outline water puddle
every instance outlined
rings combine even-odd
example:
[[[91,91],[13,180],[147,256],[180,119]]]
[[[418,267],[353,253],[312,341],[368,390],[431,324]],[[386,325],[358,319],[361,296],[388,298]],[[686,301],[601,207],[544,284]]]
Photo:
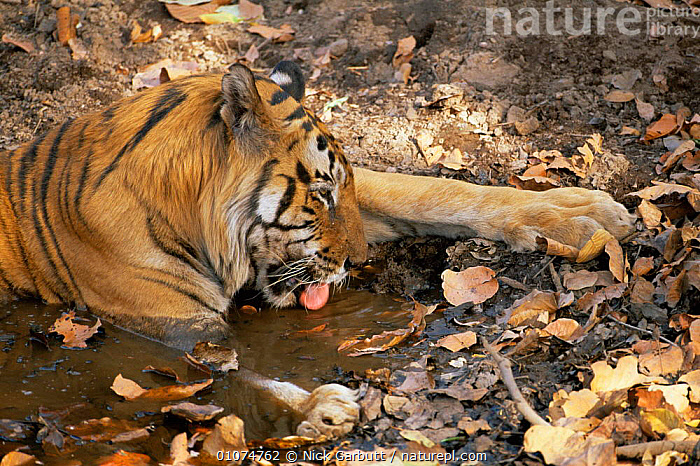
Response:
[[[30,337],[30,327],[46,330],[66,307],[44,305],[30,300],[7,304],[0,312],[0,419],[25,420],[42,412],[58,421],[61,426],[76,424],[85,419],[109,417],[134,421],[153,427],[147,451],[158,457],[157,449],[165,448],[177,429],[170,417],[166,419],[158,412],[165,402],[127,402],[112,392],[110,387],[116,375],[121,374],[147,388],[169,385],[175,382],[158,374],[141,372],[147,365],[173,368],[183,380],[201,380],[203,375],[180,359],[183,353],[103,322],[104,330],[86,350],[62,350],[58,339],[50,338],[50,349]],[[310,391],[334,375],[334,367],[361,372],[368,368],[388,367],[392,369],[405,365],[405,357],[381,355],[348,357],[335,351],[339,344],[346,339],[403,327],[410,321],[410,312],[401,309],[401,303],[389,296],[376,295],[363,291],[343,291],[320,311],[306,311],[298,309],[273,310],[267,309],[257,314],[249,315],[234,311],[231,317],[233,332],[229,341],[222,343],[237,349],[241,365],[270,378],[292,382]],[[235,376],[223,375],[217,377],[211,389],[187,400],[201,404],[213,403],[226,409],[224,413],[235,413],[245,421],[247,437],[260,439],[291,434],[297,420],[260,394],[242,384]],[[5,443],[1,453],[19,445]],[[92,450],[80,445],[80,456]],[[106,444],[94,444],[93,449],[107,448]],[[303,332],[324,325],[321,331]]]

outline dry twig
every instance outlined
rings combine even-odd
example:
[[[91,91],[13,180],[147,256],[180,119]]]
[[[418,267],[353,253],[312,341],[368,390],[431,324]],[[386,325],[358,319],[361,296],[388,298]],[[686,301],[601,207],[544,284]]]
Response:
[[[502,356],[483,336],[481,339],[482,344],[496,362],[500,372],[501,378],[508,390],[518,410],[531,424],[536,425],[551,426],[548,422],[541,417],[537,413],[528,403],[523,396],[516,383],[512,371],[510,361]]]
[[[691,456],[691,460],[700,456],[700,442],[696,441],[681,441],[677,442],[671,441],[655,441],[651,442],[616,447],[616,454],[618,458],[633,459],[641,460],[647,450],[652,456],[656,456],[666,451],[675,451],[687,454]]]

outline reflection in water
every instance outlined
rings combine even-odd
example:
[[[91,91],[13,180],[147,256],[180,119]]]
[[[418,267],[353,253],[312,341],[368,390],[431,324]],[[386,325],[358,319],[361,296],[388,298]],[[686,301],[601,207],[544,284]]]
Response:
[[[50,349],[30,338],[29,329],[34,324],[45,331],[66,307],[48,306],[27,300],[6,305],[0,315],[0,418],[20,420],[39,413],[39,407],[52,411],[70,408],[69,412],[61,414],[60,425],[75,424],[85,419],[107,417],[136,420],[144,424],[163,425],[159,412],[163,402],[125,402],[109,389],[117,373],[136,381],[145,388],[175,383],[157,374],[141,372],[145,366],[171,367],[185,380],[203,379],[202,375],[180,360],[181,352],[104,323],[105,333],[97,337],[98,342],[85,350],[68,350],[60,348],[59,340],[50,338]],[[232,311],[232,337],[224,344],[238,349],[241,365],[268,377],[295,383],[310,391],[332,376],[335,365],[347,370],[362,371],[367,368],[392,367],[403,362],[383,355],[352,358],[340,354],[335,350],[342,341],[358,336],[372,334],[406,325],[410,319],[409,313],[400,309],[400,304],[391,298],[360,291],[347,291],[338,295],[320,311],[307,311],[299,309],[267,310],[252,316]],[[188,400],[200,404],[212,403],[226,408],[225,415],[234,412],[245,421],[248,439],[289,435],[298,421],[272,404],[263,394],[257,393],[234,376],[222,375],[217,377],[211,390]],[[310,333],[299,332],[327,324],[323,331]],[[166,443],[171,439],[165,431]]]

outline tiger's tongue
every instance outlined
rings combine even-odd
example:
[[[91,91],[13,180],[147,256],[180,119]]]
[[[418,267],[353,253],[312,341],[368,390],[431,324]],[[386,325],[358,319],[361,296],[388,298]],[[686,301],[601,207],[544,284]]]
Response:
[[[302,292],[299,298],[300,304],[306,308],[312,310],[317,310],[322,308],[328,301],[330,292],[329,291],[329,284],[324,283],[320,284],[311,284],[304,290]]]

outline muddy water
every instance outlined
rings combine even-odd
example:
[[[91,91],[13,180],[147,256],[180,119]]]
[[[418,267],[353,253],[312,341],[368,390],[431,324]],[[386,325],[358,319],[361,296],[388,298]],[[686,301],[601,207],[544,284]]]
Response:
[[[163,438],[158,443],[168,445],[169,435],[177,429],[172,420],[158,413],[164,402],[126,402],[109,389],[116,375],[121,374],[149,388],[175,383],[163,376],[141,371],[148,365],[173,368],[183,380],[199,380],[204,377],[181,360],[181,352],[103,322],[104,331],[90,341],[88,349],[80,350],[61,349],[59,338],[49,337],[49,348],[30,336],[30,326],[46,331],[65,308],[28,301],[19,301],[5,306],[0,312],[0,418],[23,420],[45,411],[60,426],[75,424],[85,419],[106,417],[133,420],[142,425],[153,425]],[[234,311],[232,315],[233,333],[226,345],[236,347],[242,365],[268,377],[295,383],[310,390],[332,377],[334,367],[358,371],[373,367],[396,367],[406,362],[396,357],[380,356],[346,357],[335,350],[343,340],[405,326],[411,317],[394,298],[360,291],[346,291],[336,296],[323,310],[311,312],[298,309],[264,310],[260,314],[249,315]],[[188,401],[204,404],[212,403],[226,408],[225,415],[233,411],[245,420],[248,438],[290,435],[296,422],[289,413],[279,409],[263,395],[242,385],[235,376],[221,375],[216,378],[212,388]],[[311,333],[302,332],[324,324],[324,330]],[[93,324],[94,317],[86,315],[86,323]],[[82,446],[77,450],[87,452],[86,447]]]

